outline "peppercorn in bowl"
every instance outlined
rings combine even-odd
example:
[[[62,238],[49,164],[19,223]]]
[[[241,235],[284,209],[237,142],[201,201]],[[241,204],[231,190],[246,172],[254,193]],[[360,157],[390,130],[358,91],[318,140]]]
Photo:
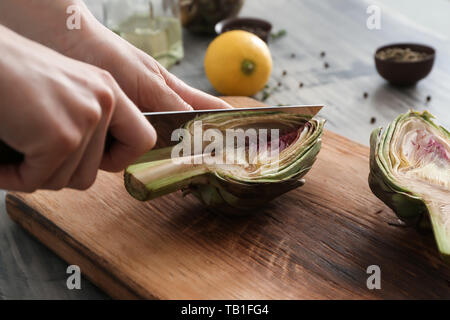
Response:
[[[423,79],[431,72],[435,58],[435,50],[431,47],[425,45],[402,43],[400,44],[392,44],[378,48],[375,53],[375,65],[378,72],[381,76],[392,84],[401,86],[412,85]]]

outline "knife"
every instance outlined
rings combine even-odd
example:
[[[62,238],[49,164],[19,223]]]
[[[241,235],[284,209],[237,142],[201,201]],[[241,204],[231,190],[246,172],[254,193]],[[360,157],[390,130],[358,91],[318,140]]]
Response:
[[[165,141],[170,141],[171,135],[174,130],[181,127],[183,124],[199,115],[214,113],[223,113],[240,111],[252,111],[267,112],[274,111],[301,114],[310,116],[314,116],[322,109],[323,105],[291,105],[289,106],[271,106],[225,109],[210,109],[204,110],[182,111],[152,112],[144,112],[143,114],[152,124],[158,134],[158,141],[156,147],[162,147],[166,145]],[[0,140],[0,164],[16,164],[21,162],[25,159],[23,154],[15,150]],[[106,141],[106,149],[113,142],[113,138],[108,134]]]

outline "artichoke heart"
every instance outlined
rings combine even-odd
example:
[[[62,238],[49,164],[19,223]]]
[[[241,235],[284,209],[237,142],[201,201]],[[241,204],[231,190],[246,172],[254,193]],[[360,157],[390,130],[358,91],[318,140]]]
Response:
[[[402,221],[410,225],[415,225],[419,227],[431,225],[433,230],[439,251],[444,258],[450,261],[450,133],[444,128],[437,125],[431,120],[433,116],[427,111],[421,112],[410,111],[397,117],[383,132],[380,127],[372,132],[370,144],[371,146],[369,184],[373,193],[390,207]]]
[[[185,124],[182,129],[188,133],[180,136],[178,145],[150,151],[125,170],[125,185],[128,192],[138,200],[145,201],[179,190],[193,194],[207,206],[228,212],[244,212],[261,206],[278,196],[304,184],[302,178],[312,166],[320,149],[324,121],[313,119],[307,115],[280,112],[242,111],[219,113],[211,113],[199,116]],[[202,139],[198,143],[198,135]]]

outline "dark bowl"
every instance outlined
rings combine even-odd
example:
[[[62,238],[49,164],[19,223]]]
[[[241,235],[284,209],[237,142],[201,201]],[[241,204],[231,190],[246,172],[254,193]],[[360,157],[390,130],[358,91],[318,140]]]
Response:
[[[251,32],[260,37],[263,41],[267,42],[272,28],[272,24],[265,20],[260,19],[256,18],[244,17],[239,17],[235,18],[231,18],[223,20],[217,23],[215,27],[215,30],[218,35],[225,32],[233,30],[243,30]]]
[[[214,34],[214,28],[217,22],[221,21],[221,20],[237,16],[245,2],[244,0],[184,0],[180,2],[180,16],[183,27],[192,32],[202,34]]]
[[[392,84],[401,86],[412,85],[424,78],[431,72],[435,58],[435,50],[431,47],[425,45],[409,43],[401,43],[397,44],[393,44],[384,46],[377,49],[375,53],[375,63],[377,71],[381,76]],[[411,62],[400,62],[396,61],[382,60],[376,57],[377,53],[388,48],[403,48],[401,49],[409,48],[414,51],[426,53],[428,54],[423,60]]]

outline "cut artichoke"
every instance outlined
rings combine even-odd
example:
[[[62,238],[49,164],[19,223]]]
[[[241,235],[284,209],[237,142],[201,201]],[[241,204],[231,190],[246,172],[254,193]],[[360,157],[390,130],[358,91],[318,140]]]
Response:
[[[438,126],[430,119],[434,118],[427,110],[422,113],[411,111],[399,116],[382,132],[380,127],[372,132],[370,144],[371,146],[369,184],[373,193],[390,207],[402,221],[410,225],[422,226],[431,225],[434,233],[438,248],[445,260],[450,261],[450,134],[445,128]]]
[[[204,156],[210,142],[204,142],[200,152],[195,152],[186,163],[175,163],[171,155],[183,142],[182,140],[178,145],[150,151],[125,170],[125,186],[129,193],[138,200],[145,201],[179,190],[194,193],[205,205],[229,212],[238,212],[247,211],[263,205],[278,196],[304,184],[302,178],[312,166],[320,149],[324,120],[313,120],[310,116],[278,112],[237,111],[224,113],[213,113],[200,116],[186,123],[184,127],[191,136],[195,136],[195,123],[202,122],[202,136],[209,129],[216,130],[225,136],[228,129],[241,130],[255,129],[270,132],[274,129],[278,129],[279,135],[275,141],[279,148],[273,148],[270,142],[264,146],[262,140],[258,140],[256,146],[246,139],[245,152],[240,153],[226,145],[223,152],[211,153],[223,160],[231,154],[236,155],[237,162],[230,164],[226,161],[209,164],[205,160],[198,164],[195,159]],[[278,153],[276,158],[272,157],[271,151],[277,149]],[[251,159],[250,149],[256,152]],[[258,161],[249,161],[256,155]],[[195,149],[194,142],[189,142]],[[187,159],[180,156],[178,159]]]

